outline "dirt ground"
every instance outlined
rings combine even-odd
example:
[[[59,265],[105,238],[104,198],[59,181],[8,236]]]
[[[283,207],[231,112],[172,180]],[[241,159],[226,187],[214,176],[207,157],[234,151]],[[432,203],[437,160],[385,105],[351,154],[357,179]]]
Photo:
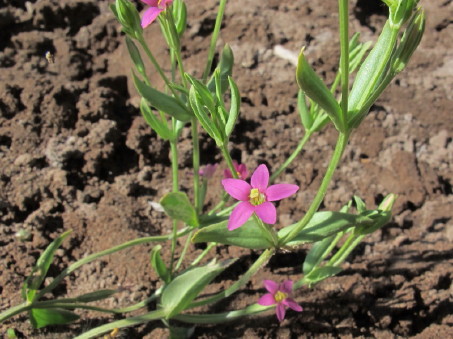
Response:
[[[169,145],[149,129],[138,111],[139,98],[130,79],[131,66],[120,27],[107,7],[111,1],[77,0],[0,0],[0,311],[21,302],[20,287],[40,253],[59,233],[72,228],[71,239],[63,244],[50,271],[51,277],[79,258],[137,237],[167,233],[171,226],[167,218],[149,204],[170,191]],[[453,141],[453,100],[452,0],[421,0],[427,19],[426,33],[409,66],[375,104],[361,127],[353,135],[321,209],[337,210],[355,194],[374,207],[388,193],[398,194],[393,222],[365,239],[349,258],[342,273],[310,289],[299,289],[295,297],[304,308],[303,313],[290,312],[280,325],[272,312],[222,325],[196,327],[193,338],[327,338],[376,337],[448,338],[453,334],[452,276],[453,268]],[[219,47],[230,43],[236,58],[234,77],[242,96],[241,114],[231,144],[232,157],[253,169],[263,162],[273,171],[287,158],[303,135],[296,107],[295,67],[273,53],[276,44],[295,52],[305,45],[308,58],[322,78],[333,81],[339,56],[337,1],[245,0],[228,2]],[[81,269],[56,290],[54,297],[73,296],[100,288],[129,287],[106,304],[110,306],[127,305],[143,299],[159,285],[149,263],[149,246],[142,245],[99,260]],[[336,130],[328,128],[314,136],[303,153],[278,180],[302,186],[297,195],[278,204],[280,226],[300,220],[316,192],[336,140]],[[256,302],[263,292],[262,279],[299,279],[307,247],[294,252],[278,254],[242,291],[204,311],[219,312],[241,308]],[[188,72],[201,77],[218,1],[188,0],[189,15],[183,50]],[[68,338],[113,318],[91,312],[73,326],[35,331],[24,317],[17,317],[0,326],[1,334],[10,326],[26,338]],[[351,31],[360,31],[363,41],[375,40],[385,20],[384,6],[377,0],[350,1]],[[217,258],[241,258],[208,289],[210,293],[230,285],[260,254],[221,245],[217,250]],[[190,191],[190,128],[182,134],[180,168],[182,189]],[[159,338],[166,334],[163,323],[153,323],[122,332],[124,338]],[[153,52],[162,63],[167,56],[157,23],[145,30]],[[214,143],[202,137],[202,164],[222,159]],[[221,195],[220,170],[208,193],[211,200]],[[19,241],[15,235],[20,229],[31,232],[30,241]],[[47,50],[55,53],[55,63],[49,64],[44,56]],[[200,253],[201,247],[191,246],[192,257]]]

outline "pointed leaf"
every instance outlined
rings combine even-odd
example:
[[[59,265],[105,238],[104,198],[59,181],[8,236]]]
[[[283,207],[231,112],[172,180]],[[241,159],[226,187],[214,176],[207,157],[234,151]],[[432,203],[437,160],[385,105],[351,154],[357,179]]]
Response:
[[[182,36],[186,29],[187,23],[187,11],[185,2],[182,0],[174,0],[172,6],[173,14],[175,23],[175,27],[177,32],[180,37]]]
[[[114,295],[114,294],[118,292],[118,290],[103,289],[105,290],[100,290],[84,294],[77,297],[75,299],[79,302],[85,303],[92,302],[105,299],[110,297]]]
[[[307,275],[303,278],[303,281],[311,286],[325,279],[335,275],[341,272],[342,268],[341,267],[327,266],[322,266],[324,267],[320,267],[313,270]]]
[[[272,245],[264,235],[260,228],[252,218],[243,225],[243,226],[231,231],[227,229],[228,220],[203,228],[196,233],[192,238],[192,242],[196,243],[209,242],[214,242],[224,244],[237,246],[252,249],[266,249],[272,247]]]
[[[138,78],[134,73],[133,75],[134,83],[137,90],[140,94],[143,97],[155,108],[162,111],[178,120],[186,122],[190,120],[192,116],[185,106],[179,103],[176,99],[149,86]]]
[[[161,138],[165,140],[170,140],[174,138],[166,123],[156,117],[149,106],[144,98],[142,98],[140,104],[140,110],[145,120],[148,124]]]
[[[167,215],[174,219],[183,221],[188,225],[194,227],[198,227],[199,225],[197,214],[189,199],[185,193],[181,192],[172,192],[167,194],[161,199],[160,204],[164,209]]]
[[[165,283],[169,283],[171,279],[171,276],[169,271],[167,267],[162,259],[160,252],[162,248],[162,245],[158,245],[153,248],[150,255],[151,259],[151,264],[152,266],[159,276]]]
[[[202,291],[214,278],[235,261],[235,259],[231,260],[227,260],[216,264],[209,264],[205,266],[193,268],[176,277],[173,281],[164,288],[161,299],[161,305],[168,319],[184,310]]]
[[[79,316],[75,313],[64,309],[56,308],[38,309],[34,308],[30,310],[29,314],[31,322],[34,328],[38,329],[50,325],[61,325],[68,324],[74,321],[79,319]]]
[[[223,49],[220,61],[218,68],[220,72],[220,78],[221,86],[220,93],[225,93],[228,88],[228,78],[232,76],[232,74],[234,63],[234,57],[233,52],[230,46],[226,44]],[[216,93],[216,85],[214,75],[209,81],[207,87],[212,93]]]
[[[137,47],[133,41],[129,36],[126,36],[126,43],[128,51],[133,62],[136,68],[141,74],[145,74],[146,72],[144,64],[139,51]]]
[[[325,253],[331,244],[335,237],[335,235],[325,238],[320,241],[315,243],[308,253],[304,261],[303,266],[303,272],[305,276],[312,271],[324,258]]]
[[[225,128],[225,133],[228,138],[231,134],[233,130],[240,111],[240,105],[241,99],[238,87],[234,81],[231,77],[228,77],[229,84],[231,89],[231,99],[230,110]]]

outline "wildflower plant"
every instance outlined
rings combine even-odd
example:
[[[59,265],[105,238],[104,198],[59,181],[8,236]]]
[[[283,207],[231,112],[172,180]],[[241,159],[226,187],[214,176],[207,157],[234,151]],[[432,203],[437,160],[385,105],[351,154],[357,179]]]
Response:
[[[390,193],[376,209],[370,209],[359,197],[355,197],[339,211],[318,211],[352,132],[359,127],[372,105],[398,73],[405,68],[423,35],[425,19],[417,0],[382,0],[389,10],[389,16],[376,43],[361,43],[358,34],[350,34],[348,24],[348,0],[339,0],[340,57],[338,74],[329,88],[312,68],[302,49],[299,55],[296,76],[299,89],[297,106],[305,133],[293,152],[283,164],[270,164],[272,177],[266,164],[258,164],[250,179],[247,167],[234,161],[229,152],[230,139],[240,112],[240,93],[233,76],[234,58],[230,47],[226,44],[220,53],[220,59],[211,73],[226,1],[220,0],[217,16],[204,69],[199,78],[186,72],[181,52],[182,40],[187,24],[187,9],[184,0],[141,0],[146,6],[141,18],[136,6],[128,0],[117,0],[110,7],[122,27],[133,66],[132,78],[137,91],[141,96],[140,109],[144,119],[157,135],[170,144],[172,181],[171,192],[161,197],[160,205],[172,222],[172,233],[135,239],[79,260],[43,285],[55,252],[70,232],[65,233],[53,241],[40,257],[22,288],[24,303],[0,313],[0,322],[26,311],[34,327],[71,323],[79,317],[73,310],[87,309],[114,314],[123,314],[126,318],[112,321],[81,334],[76,338],[91,338],[123,328],[161,319],[173,333],[181,330],[174,322],[192,324],[219,323],[275,309],[279,321],[284,320],[286,309],[302,312],[303,301],[297,302],[297,289],[312,286],[341,272],[343,262],[364,237],[382,227],[389,221],[396,196]],[[143,243],[155,243],[150,256],[151,265],[160,279],[160,287],[146,299],[134,305],[120,309],[105,309],[90,303],[113,296],[118,290],[101,290],[76,297],[50,300],[42,299],[64,279],[81,266],[106,255]],[[302,218],[292,225],[275,226],[278,214],[273,202],[298,194],[299,187],[292,182],[280,183],[277,178],[291,163],[300,161],[299,155],[305,144],[329,123],[339,132],[336,146],[317,192]],[[233,294],[246,284],[272,257],[282,251],[296,251],[301,244],[312,244],[311,249],[300,257],[301,277],[295,281],[263,281],[267,293],[246,308],[217,314],[187,313],[189,309],[209,305]],[[212,280],[234,263],[235,259],[219,260],[215,258],[206,264],[203,260],[219,244],[260,251],[259,257],[230,287],[206,298],[200,295]],[[208,210],[204,202],[207,189],[216,178],[217,163],[200,166],[200,125],[218,147],[226,167],[222,184],[225,191],[217,205]],[[178,146],[181,130],[190,125],[193,146],[192,175],[193,184],[189,195],[180,190],[178,171]],[[143,31],[150,24],[159,24],[169,49],[170,71],[165,72],[153,53],[153,45],[145,40]],[[188,262],[186,256],[192,243],[203,243],[207,246],[195,260]],[[166,85],[163,90],[153,86],[148,75],[156,71]],[[161,243],[169,246],[170,255],[163,258]],[[144,57],[148,58],[153,69],[145,68]],[[181,249],[177,248],[178,238],[186,241]],[[350,85],[349,76],[357,70],[354,82]],[[131,312],[142,314],[126,317]]]

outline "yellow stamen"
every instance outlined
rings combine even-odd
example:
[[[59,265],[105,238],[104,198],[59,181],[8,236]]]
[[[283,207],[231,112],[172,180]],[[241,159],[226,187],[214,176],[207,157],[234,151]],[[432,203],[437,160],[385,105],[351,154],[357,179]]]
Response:
[[[285,293],[281,291],[277,291],[274,296],[275,301],[278,303],[282,302],[282,301],[288,297],[289,296]]]
[[[261,204],[265,202],[266,198],[264,194],[259,191],[260,190],[256,188],[252,188],[254,189],[251,189],[249,197],[250,200],[249,201],[252,205],[256,206]]]

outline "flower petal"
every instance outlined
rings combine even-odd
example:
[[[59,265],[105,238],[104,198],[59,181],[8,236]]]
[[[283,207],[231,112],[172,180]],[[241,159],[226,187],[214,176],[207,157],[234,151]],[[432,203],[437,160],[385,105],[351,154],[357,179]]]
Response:
[[[287,306],[295,311],[299,312],[303,311],[303,308],[296,302],[291,298],[286,298],[286,299],[282,301],[282,305],[283,303],[286,307]]]
[[[141,1],[149,6],[154,7],[158,7],[159,0],[141,0]]]
[[[258,188],[261,192],[265,193],[269,182],[269,172],[266,166],[267,165],[261,164],[262,165],[258,166],[254,173],[252,174],[251,181],[251,186],[254,188]]]
[[[268,224],[275,224],[276,222],[276,217],[277,215],[275,206],[272,203],[268,202],[263,203],[263,204],[255,206],[255,211],[258,217],[264,222]]]
[[[242,226],[250,217],[253,214],[254,210],[254,206],[252,205],[248,202],[241,202],[234,208],[229,218],[228,225],[227,224],[228,230],[230,230],[231,231]]]
[[[274,184],[276,185],[272,185],[266,189],[265,193],[267,198],[267,201],[277,201],[290,196],[297,192],[299,188],[299,186],[291,184]]]
[[[289,280],[287,280],[280,284],[279,289],[286,294],[291,294],[293,289],[293,281]]]
[[[230,179],[224,179],[222,180],[222,184],[224,187],[225,191],[229,194],[234,198],[241,201],[248,201],[251,189],[251,186],[246,182],[244,180],[236,179],[228,178]]]
[[[263,283],[267,291],[271,293],[273,296],[277,292],[279,287],[278,283],[277,283],[272,280],[264,280]]]
[[[280,322],[284,319],[286,311],[284,305],[281,303],[279,303],[276,308],[276,313],[277,317]]]
[[[276,304],[276,302],[273,295],[271,293],[267,293],[259,298],[258,303],[259,304],[263,306],[267,306],[271,305]]]
[[[145,28],[152,23],[163,10],[156,7],[149,7],[144,13],[142,18],[141,23],[142,28]]]

